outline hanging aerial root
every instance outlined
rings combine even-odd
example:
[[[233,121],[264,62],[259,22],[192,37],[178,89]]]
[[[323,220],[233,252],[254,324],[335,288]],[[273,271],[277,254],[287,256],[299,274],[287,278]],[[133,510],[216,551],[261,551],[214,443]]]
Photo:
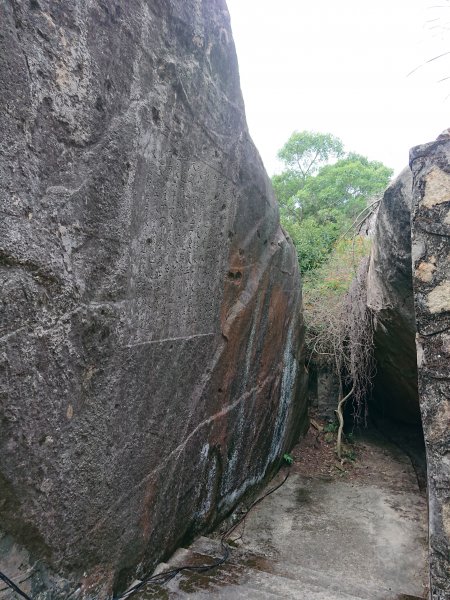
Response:
[[[352,394],[354,390],[353,386],[349,393],[339,401],[336,411],[335,410],[339,422],[339,426],[337,435],[336,450],[339,460],[342,460],[342,438],[344,423],[343,411],[345,406],[345,404],[348,399]]]

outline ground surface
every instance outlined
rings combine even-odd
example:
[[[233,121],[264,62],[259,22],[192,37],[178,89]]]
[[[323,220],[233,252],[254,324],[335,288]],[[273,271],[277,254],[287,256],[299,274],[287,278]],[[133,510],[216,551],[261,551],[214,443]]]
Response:
[[[293,451],[294,465],[282,469],[269,488],[282,481],[289,470],[289,476],[284,485],[252,510],[241,527],[233,534],[234,546],[230,560],[223,565],[206,573],[182,573],[163,587],[150,589],[132,596],[138,600],[180,597],[238,599],[302,598],[316,600],[395,600],[426,597],[426,496],[418,481],[418,474],[407,454],[375,431],[367,433],[345,448],[348,459],[342,463],[336,460],[334,449],[335,432],[323,430],[334,428],[315,418],[306,438]],[[197,540],[189,549],[180,549],[168,563],[172,565],[210,563],[222,554],[219,539],[213,536]]]

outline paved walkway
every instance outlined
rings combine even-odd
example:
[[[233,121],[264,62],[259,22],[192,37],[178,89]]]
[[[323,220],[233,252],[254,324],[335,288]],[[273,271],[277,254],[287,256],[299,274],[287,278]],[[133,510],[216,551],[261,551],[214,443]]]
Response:
[[[392,444],[376,434],[367,435],[348,451],[352,459],[342,466],[334,458],[332,436],[322,431],[312,428],[306,439],[294,449],[295,462],[284,485],[255,508],[248,516],[228,562],[208,573],[198,574],[183,572],[165,586],[134,595],[132,599],[143,600],[153,598],[270,599],[278,598],[320,600],[409,600],[426,597],[426,555],[427,545],[425,492],[419,489],[417,474],[409,457]],[[173,566],[183,564],[205,564],[222,555],[220,541],[212,536],[199,538],[187,549],[180,549],[167,564]],[[282,479],[287,469],[283,469],[268,487],[272,486]]]

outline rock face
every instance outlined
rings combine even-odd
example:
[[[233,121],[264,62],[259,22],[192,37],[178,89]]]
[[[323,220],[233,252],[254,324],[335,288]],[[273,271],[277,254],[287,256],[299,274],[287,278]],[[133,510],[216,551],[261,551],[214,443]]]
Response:
[[[311,362],[308,369],[309,373],[308,384],[308,399],[309,403],[315,410],[318,416],[332,420],[334,420],[337,400],[339,396],[339,380],[333,365],[325,360],[314,363]]]
[[[374,402],[376,407],[389,416],[399,420],[413,422],[421,414],[427,457],[429,513],[430,575],[430,597],[434,600],[443,600],[450,597],[450,405],[449,400],[450,358],[450,136],[447,131],[434,142],[414,148],[410,154],[410,165],[386,191],[379,210],[368,275],[368,303],[375,317],[375,350],[377,362],[377,374],[374,384]]]
[[[450,133],[439,137],[437,141],[411,149],[410,162],[413,175],[413,202],[412,229],[414,280],[414,296],[417,325],[417,352],[419,395],[427,454],[429,511],[429,528],[431,591],[431,600],[444,600],[450,598]]]
[[[41,565],[22,586],[40,598],[65,598],[78,587],[82,598],[105,598],[168,554],[184,539],[209,527],[234,506],[246,491],[262,480],[297,435],[303,424],[300,290],[296,256],[279,225],[278,211],[264,167],[248,135],[228,14],[223,0],[116,0],[109,2],[14,0],[0,5],[0,91],[1,157],[0,290],[2,313],[0,348],[0,520],[3,530],[0,546],[4,562],[18,556]]]
[[[387,189],[381,201],[376,222],[367,278],[367,303],[374,317],[374,342],[377,371],[374,382],[374,408],[382,414],[403,422],[416,423],[420,422],[420,415],[417,385],[417,369],[416,364],[414,303],[412,285],[411,248],[410,227],[412,178],[410,169],[406,168]]]

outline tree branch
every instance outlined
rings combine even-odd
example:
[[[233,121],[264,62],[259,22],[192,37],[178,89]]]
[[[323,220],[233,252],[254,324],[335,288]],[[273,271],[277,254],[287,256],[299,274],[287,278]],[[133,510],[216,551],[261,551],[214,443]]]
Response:
[[[318,149],[314,157],[309,164],[304,175],[305,179],[308,174],[312,166],[316,160],[319,155],[320,151]]]

